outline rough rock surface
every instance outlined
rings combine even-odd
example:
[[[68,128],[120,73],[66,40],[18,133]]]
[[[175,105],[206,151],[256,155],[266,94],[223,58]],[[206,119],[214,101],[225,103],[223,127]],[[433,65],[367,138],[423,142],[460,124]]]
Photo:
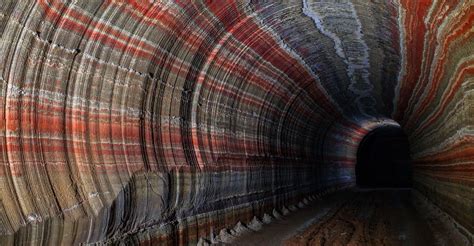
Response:
[[[309,195],[353,184],[357,145],[366,133],[382,125],[400,125],[408,135],[415,164],[414,186],[457,222],[457,228],[467,234],[474,233],[474,182],[474,0],[404,0],[370,1],[363,0],[241,1],[87,1],[3,0],[0,5],[0,221],[1,243],[43,242],[49,244],[126,241],[132,243],[198,243],[200,238],[213,239],[240,222],[246,225],[280,208],[296,205]]]

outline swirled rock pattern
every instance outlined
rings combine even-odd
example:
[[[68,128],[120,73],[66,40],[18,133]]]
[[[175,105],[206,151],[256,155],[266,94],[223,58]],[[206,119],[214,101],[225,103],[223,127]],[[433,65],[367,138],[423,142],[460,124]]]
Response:
[[[385,1],[343,0],[261,1],[257,0],[159,1],[6,1],[0,3],[0,230],[3,243],[30,243],[65,244],[91,242],[111,242],[189,244],[241,222],[245,224],[269,211],[298,201],[308,195],[353,184],[357,146],[366,133],[382,125],[400,125],[408,135],[414,160],[414,186],[451,216],[465,233],[474,233],[474,73],[474,0],[389,0]]]

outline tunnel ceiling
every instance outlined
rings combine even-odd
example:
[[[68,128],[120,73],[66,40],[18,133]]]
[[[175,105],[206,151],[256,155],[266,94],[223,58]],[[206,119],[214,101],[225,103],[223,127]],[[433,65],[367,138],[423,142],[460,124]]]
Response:
[[[377,1],[355,0],[249,1],[104,1],[3,1],[0,7],[0,138],[0,177],[1,187],[0,232],[7,238],[40,239],[39,228],[62,227],[63,232],[46,239],[52,242],[95,242],[122,239],[134,234],[140,240],[155,238],[181,243],[192,242],[214,231],[247,221],[271,209],[290,204],[309,195],[355,184],[354,170],[358,144],[367,133],[382,125],[400,126],[408,135],[414,164],[414,186],[454,218],[466,232],[474,231],[474,215],[462,211],[472,211],[474,204],[473,140],[474,66],[474,0],[407,0]]]
[[[271,4],[265,3],[256,3],[253,9],[262,23],[272,29],[274,35],[286,45],[286,49],[300,57],[313,73],[318,81],[340,109],[351,116],[376,116],[381,115],[389,117],[393,110],[393,100],[401,63],[399,33],[398,6],[392,2],[388,1],[367,5],[367,1],[290,1],[286,3]]]

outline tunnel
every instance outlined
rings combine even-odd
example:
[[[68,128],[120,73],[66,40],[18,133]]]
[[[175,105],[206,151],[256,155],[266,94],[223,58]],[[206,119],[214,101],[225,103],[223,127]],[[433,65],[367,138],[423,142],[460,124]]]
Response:
[[[0,8],[0,245],[77,245],[81,244],[172,245],[474,245],[474,0],[277,0],[111,0],[103,1],[59,0],[1,0]]]
[[[357,161],[355,169],[356,175],[356,184],[365,187],[402,187],[407,188],[411,186],[412,172],[412,167],[408,139],[401,128],[392,126],[386,127],[377,128],[368,133],[359,144],[357,155]]]

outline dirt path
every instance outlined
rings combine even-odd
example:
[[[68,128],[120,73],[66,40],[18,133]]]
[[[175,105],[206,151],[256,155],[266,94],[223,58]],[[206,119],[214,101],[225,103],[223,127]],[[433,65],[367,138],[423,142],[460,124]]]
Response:
[[[339,207],[332,208],[322,219],[308,228],[303,232],[286,240],[284,244],[289,246],[298,245],[434,245],[434,240],[428,226],[422,219],[411,204],[410,190],[358,190],[353,193],[351,198],[347,200]]]
[[[296,212],[281,220],[267,226],[260,232],[249,234],[239,239],[237,245],[285,245],[289,246],[306,245],[434,245],[435,242],[429,227],[411,204],[411,190],[371,190],[355,189],[333,195],[322,201],[316,203],[309,207]]]
[[[331,208],[340,206],[352,192],[348,191],[342,191],[325,197],[323,201],[317,201],[311,204],[307,207],[291,213],[287,215],[281,220],[274,220],[271,224],[267,225],[260,231],[243,235],[233,242],[232,245],[246,245],[253,246],[276,245],[282,245],[283,241],[299,232],[301,232],[324,217],[331,209]]]

